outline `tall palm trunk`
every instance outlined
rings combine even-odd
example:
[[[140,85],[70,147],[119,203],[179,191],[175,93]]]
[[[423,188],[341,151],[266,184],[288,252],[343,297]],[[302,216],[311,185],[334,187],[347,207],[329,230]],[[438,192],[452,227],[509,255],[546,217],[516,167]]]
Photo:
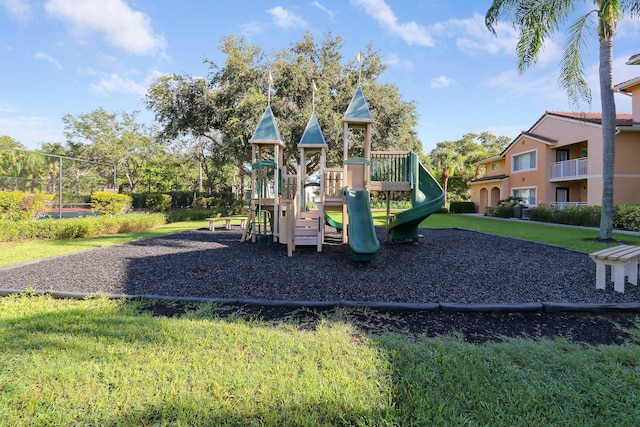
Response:
[[[616,109],[614,99],[613,84],[612,61],[613,41],[612,37],[600,35],[599,66],[602,118],[603,154],[603,182],[601,216],[599,235],[599,240],[607,240],[612,239],[613,221],[614,172],[616,125]]]

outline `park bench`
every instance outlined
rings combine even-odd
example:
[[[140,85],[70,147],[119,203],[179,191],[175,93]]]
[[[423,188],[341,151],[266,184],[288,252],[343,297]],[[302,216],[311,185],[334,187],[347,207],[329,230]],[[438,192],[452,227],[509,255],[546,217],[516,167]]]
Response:
[[[207,221],[209,221],[209,230],[215,231],[215,222],[224,222],[225,226],[227,230],[231,229],[231,222],[235,220],[240,222],[241,228],[246,228],[246,218],[242,217],[220,217],[216,218],[207,218]]]
[[[640,246],[621,245],[590,253],[589,257],[596,262],[596,289],[605,289],[606,285],[606,265],[611,266],[611,278],[614,283],[614,290],[623,293],[625,284],[625,277],[627,277],[630,284],[637,285],[638,277],[638,260],[640,257]]]

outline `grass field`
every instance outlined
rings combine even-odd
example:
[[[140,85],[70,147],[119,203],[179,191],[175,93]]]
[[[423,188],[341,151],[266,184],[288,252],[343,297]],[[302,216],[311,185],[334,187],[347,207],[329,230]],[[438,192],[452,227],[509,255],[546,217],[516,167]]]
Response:
[[[577,426],[640,425],[640,328],[633,328],[631,341],[622,346],[574,344],[563,339],[513,339],[479,345],[466,343],[459,337],[424,338],[393,333],[366,333],[351,321],[348,310],[336,312],[312,327],[287,319],[280,321],[243,320],[238,316],[219,318],[211,304],[194,304],[191,311],[180,317],[154,317],[143,310],[145,302],[91,298],[78,302],[28,294],[0,298],[0,426],[338,426]],[[509,236],[587,251],[600,246],[590,240],[598,234],[591,230],[455,215],[433,215],[422,225],[435,228],[456,227]],[[0,248],[0,259],[7,265],[31,259],[156,236],[206,226],[206,222],[171,224],[148,232],[70,241],[17,243]],[[620,234],[619,238],[638,244],[638,237]],[[384,213],[375,212],[376,220],[384,222]]]
[[[396,334],[365,334],[339,313],[312,329],[292,321],[269,322],[221,319],[211,315],[213,306],[203,303],[181,318],[153,317],[138,310],[140,302],[93,299],[77,301],[25,295],[0,299],[0,392],[0,426],[66,425],[147,426],[427,426],[547,426],[572,426],[639,425],[640,351],[637,340],[623,346],[585,346],[561,340],[511,340],[474,346],[454,337],[423,339]]]

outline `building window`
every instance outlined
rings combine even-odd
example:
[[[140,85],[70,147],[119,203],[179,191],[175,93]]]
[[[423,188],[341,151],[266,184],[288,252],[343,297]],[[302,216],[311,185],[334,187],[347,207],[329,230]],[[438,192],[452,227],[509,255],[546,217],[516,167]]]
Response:
[[[532,170],[536,169],[537,163],[537,153],[536,150],[518,154],[512,156],[512,168],[513,172]]]
[[[528,188],[521,188],[513,189],[513,197],[518,197],[523,199],[525,204],[529,206],[536,206],[536,187],[530,187]]]
[[[491,163],[491,171],[494,172],[500,170],[500,162],[495,162]]]

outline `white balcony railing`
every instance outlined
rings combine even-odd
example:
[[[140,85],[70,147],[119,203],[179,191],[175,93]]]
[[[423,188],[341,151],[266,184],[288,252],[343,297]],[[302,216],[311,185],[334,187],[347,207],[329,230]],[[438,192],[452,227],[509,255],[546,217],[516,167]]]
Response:
[[[570,178],[586,176],[587,174],[587,158],[581,158],[577,159],[558,162],[552,164],[552,179],[559,178]]]
[[[585,206],[588,204],[584,202],[554,202],[550,205],[557,207],[562,210],[563,209],[568,206]]]

